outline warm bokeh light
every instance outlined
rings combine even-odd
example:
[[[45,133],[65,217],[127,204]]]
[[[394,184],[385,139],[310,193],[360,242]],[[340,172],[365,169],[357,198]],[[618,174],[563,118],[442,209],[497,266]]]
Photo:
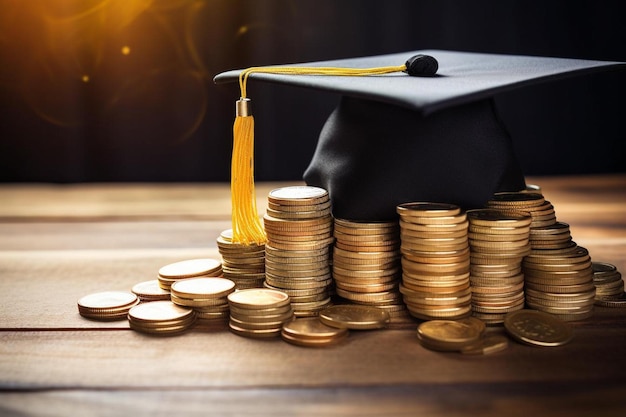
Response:
[[[146,124],[145,132],[151,131],[146,125],[155,119],[166,120],[170,118],[175,122],[168,124],[172,140],[182,140],[192,134],[202,120],[207,98],[205,85],[212,79],[196,49],[196,36],[188,32],[196,29],[195,15],[206,9],[207,1],[203,0],[32,0],[24,1],[0,0],[0,46],[4,55],[12,57],[0,70],[0,81],[5,87],[17,90],[19,96],[43,119],[60,126],[75,126],[85,122],[85,110],[91,110],[111,124],[128,121],[128,108],[134,109],[134,128],[141,132],[142,123]],[[187,110],[183,115],[171,110],[172,100],[185,100]]]

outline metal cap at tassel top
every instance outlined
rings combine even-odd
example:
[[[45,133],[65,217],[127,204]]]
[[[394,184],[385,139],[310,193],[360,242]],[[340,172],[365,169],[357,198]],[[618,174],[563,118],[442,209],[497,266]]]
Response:
[[[236,116],[240,117],[244,117],[251,116],[251,100],[248,98],[240,98],[236,103]]]

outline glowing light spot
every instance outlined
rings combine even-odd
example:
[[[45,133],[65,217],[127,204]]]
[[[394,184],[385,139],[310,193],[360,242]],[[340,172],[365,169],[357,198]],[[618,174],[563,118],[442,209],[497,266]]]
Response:
[[[86,74],[82,76],[81,79],[84,83],[88,83],[90,81],[90,77]]]
[[[238,29],[237,34],[237,36],[241,36],[245,34],[249,31],[249,26],[245,25],[243,25]]]
[[[130,47],[128,46],[123,46],[121,49],[121,53],[124,55],[129,55],[131,51]]]

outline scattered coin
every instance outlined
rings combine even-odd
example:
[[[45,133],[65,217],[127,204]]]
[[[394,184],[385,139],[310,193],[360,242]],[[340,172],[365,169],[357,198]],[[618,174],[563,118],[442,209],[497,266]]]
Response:
[[[347,305],[335,305],[322,310],[319,315],[320,322],[332,327],[352,329],[355,330],[376,329],[385,327],[390,322],[390,316],[388,312],[379,308],[360,305]]]
[[[86,318],[104,321],[125,319],[128,312],[131,308],[139,303],[138,297],[133,293],[121,291],[105,291],[86,295],[77,301],[79,314]]]
[[[573,337],[573,333],[567,323],[551,314],[539,311],[525,309],[512,312],[507,314],[504,321],[504,326],[509,335],[516,340],[529,345],[550,347],[563,345],[569,342]]]

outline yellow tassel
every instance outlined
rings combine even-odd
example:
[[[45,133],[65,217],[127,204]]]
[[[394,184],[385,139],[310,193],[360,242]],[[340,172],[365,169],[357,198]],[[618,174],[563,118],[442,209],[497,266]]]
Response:
[[[256,198],[254,183],[254,118],[249,113],[249,100],[243,99],[237,102],[237,115],[235,119],[233,130],[234,135],[231,172],[232,227],[233,231],[233,242],[245,244],[262,244],[266,242],[266,236],[257,211]]]
[[[257,211],[256,198],[254,186],[254,120],[249,108],[250,101],[246,96],[246,86],[249,75],[256,72],[299,75],[297,74],[348,76],[378,75],[406,70],[406,65],[399,66],[359,69],[357,68],[311,67],[255,67],[242,71],[239,78],[241,98],[237,103],[237,115],[235,119],[233,130],[233,147],[231,173],[231,189],[233,242],[244,244],[264,244],[267,239],[261,220]]]

